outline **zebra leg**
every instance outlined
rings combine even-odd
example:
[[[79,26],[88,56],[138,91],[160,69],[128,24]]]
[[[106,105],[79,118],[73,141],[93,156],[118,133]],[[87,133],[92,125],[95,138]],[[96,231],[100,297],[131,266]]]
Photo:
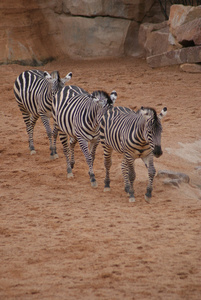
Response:
[[[132,158],[131,159],[127,164],[128,164],[129,172],[130,189],[129,192],[129,202],[135,202],[134,192],[134,188],[133,187],[134,181],[136,176],[134,168],[134,162]]]
[[[71,159],[71,167],[73,170],[75,162],[74,153],[74,149],[77,142],[77,139],[75,137],[71,137],[70,140],[70,145]]]
[[[122,171],[124,178],[125,186],[125,190],[129,195],[129,202],[135,202],[134,192],[133,185],[135,178],[135,174],[134,167],[133,158],[129,156],[125,156],[122,162]]]
[[[93,139],[90,143],[90,151],[92,158],[92,165],[94,163],[96,150],[100,140],[99,136],[97,139]]]
[[[104,182],[105,186],[104,184],[104,192],[110,191],[110,169],[112,165],[112,160],[111,158],[113,149],[105,146],[106,145],[103,145],[104,149],[104,165],[106,170],[106,174]]]
[[[31,155],[36,154],[35,147],[34,149],[33,133],[34,127],[36,123],[37,119],[38,121],[39,116],[35,115],[31,115],[31,117],[29,114],[29,120],[25,121],[25,122],[27,126],[27,130],[29,137],[29,145],[30,153]],[[24,115],[23,115],[24,121],[26,117],[27,119],[27,116],[24,117]]]
[[[69,178],[73,177],[73,176],[70,160],[69,158],[70,154],[70,150],[68,144],[68,137],[66,133],[59,131],[59,134],[60,140],[63,146],[63,152],[66,158],[67,166],[67,178]]]
[[[90,178],[91,186],[95,188],[95,187],[99,186],[97,184],[93,170],[93,161],[92,156],[89,152],[88,146],[88,142],[81,137],[77,137],[77,139],[79,143],[81,149],[85,157],[87,163],[89,167],[89,174]]]
[[[148,168],[149,184],[148,182],[147,190],[145,194],[145,200],[148,202],[150,202],[152,195],[153,186],[153,182],[156,172],[153,161],[153,156],[151,153],[150,157],[143,159],[144,162],[146,167]]]
[[[53,133],[52,131],[53,143],[52,148],[53,154],[51,158],[54,159],[58,159],[59,157],[58,153],[57,155],[56,146],[56,142],[58,134],[58,129],[56,125],[57,124],[54,124]]]
[[[50,158],[51,160],[54,159],[54,151],[52,141],[52,131],[50,127],[49,121],[49,117],[45,115],[41,115],[41,118],[44,126],[46,130],[47,135],[49,140],[50,146]]]
[[[122,165],[121,165],[124,182],[125,190],[126,193],[129,193],[130,185],[128,171],[127,159],[126,161],[125,156],[122,161]]]

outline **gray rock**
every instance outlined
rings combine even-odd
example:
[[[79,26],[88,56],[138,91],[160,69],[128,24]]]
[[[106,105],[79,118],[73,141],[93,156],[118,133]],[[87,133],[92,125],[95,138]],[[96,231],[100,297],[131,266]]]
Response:
[[[166,21],[158,24],[146,23],[141,24],[140,27],[139,31],[138,38],[139,43],[144,50],[145,50],[145,54],[146,56],[150,56],[163,53],[163,52],[167,52],[169,49],[170,44],[169,43],[169,29],[168,22]]]
[[[175,29],[175,33],[174,34],[175,38],[178,42],[179,43],[185,47],[195,45],[201,45],[201,16],[200,18],[196,18],[196,19],[190,22],[184,24]]]
[[[146,14],[151,8],[154,2],[154,0],[109,0],[63,0],[64,12],[76,16],[88,16],[86,17],[95,16],[103,16],[119,18],[134,20],[137,22],[141,22]]]
[[[172,171],[170,170],[160,170],[159,172],[158,170],[157,177],[159,178],[163,178],[165,184],[173,184],[171,185],[179,186],[179,184],[183,182],[185,183],[189,183],[190,181],[190,179],[188,175],[184,173]]]

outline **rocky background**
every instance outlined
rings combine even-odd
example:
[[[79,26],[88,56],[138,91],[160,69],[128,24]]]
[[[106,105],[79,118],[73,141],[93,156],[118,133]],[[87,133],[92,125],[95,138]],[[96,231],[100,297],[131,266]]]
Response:
[[[188,62],[192,63],[201,61],[201,6],[194,7],[179,5],[175,5],[167,7],[170,18],[166,21],[158,0],[42,0],[19,1],[8,0],[0,2],[0,15],[1,19],[0,28],[0,63],[16,63],[34,65],[41,65],[52,59],[63,55],[73,58],[86,58],[132,56],[146,56],[148,63],[151,67],[155,67],[172,64],[184,63]],[[192,49],[182,49],[187,47]]]
[[[138,43],[138,33],[140,24],[144,22],[161,22],[165,20],[160,8],[158,1],[152,0],[50,0],[31,0],[27,1],[21,0],[16,1],[10,0],[0,2],[0,15],[1,19],[0,28],[0,63],[9,63],[18,62],[28,64],[39,65],[53,58],[63,55],[80,58],[131,55],[140,55],[141,49]]]

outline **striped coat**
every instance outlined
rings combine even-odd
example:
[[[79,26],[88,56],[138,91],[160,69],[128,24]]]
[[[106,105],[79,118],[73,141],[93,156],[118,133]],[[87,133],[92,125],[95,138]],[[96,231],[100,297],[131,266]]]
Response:
[[[65,84],[72,77],[72,73],[67,74],[67,76],[63,78],[60,78],[59,72],[55,71],[50,74],[39,70],[29,70],[21,73],[17,78],[14,84],[14,94],[24,120],[29,139],[29,146],[31,154],[36,154],[35,150],[33,138],[33,132],[35,124],[40,116],[45,127],[49,139],[51,154],[52,159],[55,154],[53,150],[52,139],[52,132],[49,123],[49,118],[51,117],[52,103],[53,98],[57,91],[61,89]]]
[[[82,94],[78,94],[72,97],[69,96],[69,90],[67,86],[60,91],[56,95],[53,102],[53,117],[60,135],[60,139],[63,145],[63,148],[67,163],[67,171],[68,177],[73,177],[72,170],[74,163],[70,158],[70,150],[68,144],[68,136],[73,138],[74,144],[78,141],[79,144],[89,167],[89,173],[91,184],[95,188],[97,185],[93,169],[93,164],[95,157],[95,152],[99,142],[99,135],[100,119],[107,109],[112,106],[116,98],[116,92],[112,92],[110,96],[105,92],[101,91],[93,92],[92,94],[86,93]],[[89,152],[88,144],[90,144],[90,150]]]
[[[165,107],[157,117],[157,115],[155,110],[151,108],[141,108],[137,113],[127,108],[115,107],[106,112],[101,119],[100,132],[100,137],[104,150],[104,163],[106,171],[105,182],[105,191],[110,190],[110,169],[112,164],[111,159],[112,151],[114,150],[123,154],[122,169],[125,187],[125,191],[129,193],[130,197],[130,202],[135,202],[133,184],[135,179],[134,160],[138,158],[142,159],[148,169],[149,182],[145,196],[146,200],[149,201],[151,197],[153,181],[155,174],[155,170],[153,162],[153,156],[158,157],[162,155],[161,144],[161,131],[162,133],[161,119],[166,113],[167,109]]]

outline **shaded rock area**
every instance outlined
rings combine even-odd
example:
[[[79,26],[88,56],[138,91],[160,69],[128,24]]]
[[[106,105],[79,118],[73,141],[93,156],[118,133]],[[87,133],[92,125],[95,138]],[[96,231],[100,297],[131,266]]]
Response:
[[[191,63],[197,63],[201,62],[201,52],[200,48],[201,44],[201,6],[194,6],[172,5],[170,8],[170,13],[169,20],[160,24],[141,24],[139,31],[139,43],[144,49],[144,53],[147,59],[149,66],[154,68],[169,65]],[[199,68],[197,68],[195,72],[199,72]]]
[[[184,173],[172,171],[170,170],[159,170],[157,174],[157,177],[163,179],[163,183],[167,185],[179,186],[179,184],[184,183],[189,183],[190,181],[190,179],[188,175]]]

